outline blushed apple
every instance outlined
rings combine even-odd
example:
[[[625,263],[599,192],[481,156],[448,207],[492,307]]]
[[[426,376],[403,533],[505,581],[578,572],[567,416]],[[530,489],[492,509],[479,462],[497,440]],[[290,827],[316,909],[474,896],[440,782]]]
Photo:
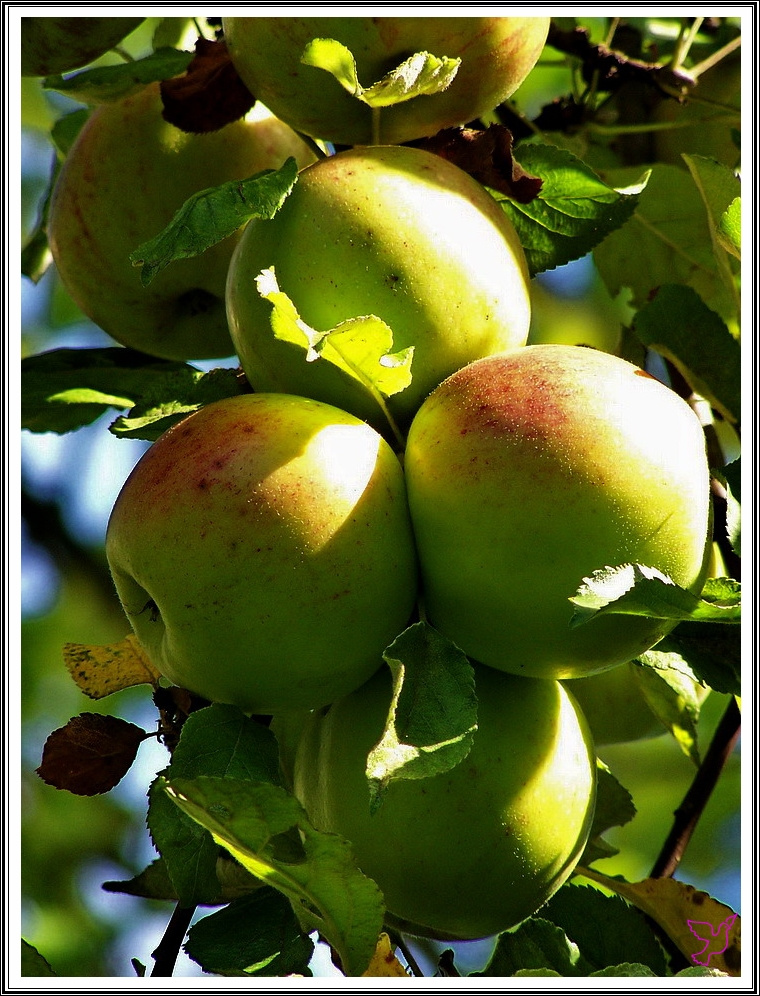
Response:
[[[464,124],[490,111],[511,96],[537,62],[546,41],[549,17],[401,17],[223,17],[224,35],[233,63],[246,86],[281,118],[298,131],[341,145],[372,144],[397,144],[433,134],[443,128]],[[359,83],[367,88],[416,52],[426,51],[435,56],[463,59],[452,84],[440,93],[418,97],[380,110],[380,138],[373,137],[371,108],[347,92],[329,72],[300,63],[305,46],[315,38],[333,38],[349,48],[355,58]]]
[[[199,191],[235,179],[245,179],[262,170],[279,168],[291,154],[302,166],[314,160],[312,153],[290,129],[265,110],[208,134],[187,134],[164,120],[158,83],[120,101],[100,105],[94,110],[66,156],[53,192],[48,223],[49,244],[63,284],[81,310],[118,342],[158,357],[181,360],[231,356],[234,352],[227,326],[224,297],[228,264],[237,241],[237,233],[194,258],[178,260],[158,274],[148,288],[141,285],[140,270],[131,264],[129,254],[166,227],[186,199]]]
[[[450,771],[427,778],[391,782],[376,813],[371,814],[365,769],[367,754],[380,738],[391,700],[390,672],[385,667],[359,689],[308,720],[295,757],[294,790],[316,828],[348,838],[359,867],[381,887],[392,923],[412,933],[444,939],[467,940],[498,934],[536,912],[572,873],[586,844],[594,809],[596,785],[595,756],[585,719],[573,699],[559,682],[519,678],[475,665],[475,690],[478,697],[478,726],[470,753]]]
[[[272,220],[248,222],[230,264],[227,298],[230,331],[243,369],[255,390],[292,392],[325,400],[376,424],[380,413],[374,399],[322,359],[307,364],[300,348],[274,338],[271,328],[272,306],[257,291],[256,279],[261,271],[273,266],[280,290],[290,297],[303,320],[320,332],[328,331],[344,320],[372,314],[380,318],[392,329],[394,352],[414,345],[411,386],[388,399],[388,407],[399,422],[407,424],[423,399],[446,376],[474,359],[525,343],[530,321],[529,275],[523,250],[513,225],[491,195],[459,167],[431,153],[413,147],[359,147],[322,160],[303,170],[293,191]]]
[[[259,394],[239,396],[210,404],[170,428],[144,454],[125,483],[111,512],[105,550],[119,597],[135,633],[156,668],[169,680],[211,701],[234,704],[247,711],[265,714],[320,706],[357,687],[379,667],[382,651],[407,624],[417,596],[416,561],[401,466],[391,448],[375,431],[352,416],[321,403],[297,397]]]
[[[607,613],[571,630],[572,605],[569,601],[586,576],[601,568],[637,562],[660,570],[680,586],[699,593],[705,575],[710,521],[710,478],[701,423],[688,404],[664,384],[622,358],[584,347],[544,343],[477,361],[448,378],[424,402],[410,428],[405,458],[408,492],[423,581],[424,602],[429,621],[472,658],[515,674],[558,679],[584,676],[629,661],[658,642],[675,625],[669,621]]]

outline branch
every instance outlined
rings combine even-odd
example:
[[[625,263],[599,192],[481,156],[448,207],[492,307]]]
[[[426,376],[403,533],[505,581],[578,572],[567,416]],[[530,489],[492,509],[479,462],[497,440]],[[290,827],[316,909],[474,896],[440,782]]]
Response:
[[[152,955],[155,963],[150,977],[172,977],[178,955],[196,908],[195,906],[183,907],[178,904],[175,908],[162,938]]]
[[[741,725],[741,713],[736,700],[732,698],[718,726],[702,763],[682,802],[676,811],[673,826],[650,873],[650,878],[671,877],[677,868],[699,820],[739,737]]]

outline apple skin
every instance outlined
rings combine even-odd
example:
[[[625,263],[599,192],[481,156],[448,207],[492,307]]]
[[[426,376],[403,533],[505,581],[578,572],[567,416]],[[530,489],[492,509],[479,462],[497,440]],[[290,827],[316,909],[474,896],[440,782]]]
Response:
[[[129,254],[168,225],[178,209],[193,193],[235,179],[245,179],[264,169],[279,168],[290,154],[303,166],[314,160],[313,154],[293,131],[266,111],[208,134],[186,134],[164,120],[158,83],[121,101],[98,106],[93,112],[66,156],[52,195],[47,236],[62,283],[84,313],[118,342],[158,357],[178,360],[226,357],[234,353],[227,326],[224,297],[227,268],[238,237],[237,233],[194,258],[174,261],[146,287],[141,284],[140,270],[129,261]]]
[[[582,677],[631,660],[658,642],[675,624],[665,621],[610,613],[570,630],[573,605],[569,602],[586,576],[603,567],[636,562],[659,569],[683,587],[699,592],[705,576],[710,522],[710,480],[702,428],[696,415],[678,395],[641,369],[614,355],[578,346],[541,343],[475,362],[444,381],[422,405],[409,431],[405,460],[408,495],[420,562],[425,606],[429,621],[473,659],[516,674],[555,679]]]
[[[307,363],[302,349],[275,339],[271,330],[271,305],[258,294],[255,281],[259,273],[273,265],[280,289],[290,297],[304,321],[319,331],[328,331],[347,319],[373,314],[385,321],[394,333],[393,352],[414,345],[413,384],[387,401],[397,422],[407,424],[423,399],[446,376],[474,359],[525,343],[530,323],[529,275],[524,253],[512,224],[492,196],[463,170],[435,155],[413,147],[363,147],[328,157],[303,170],[290,196],[272,220],[248,222],[230,264],[227,292],[229,327],[242,367],[255,390],[297,393],[334,404],[376,424],[381,413],[376,401],[323,360]]]
[[[388,787],[379,810],[370,816],[368,788],[364,771],[368,752],[380,738],[391,699],[390,672],[384,667],[358,690],[311,717],[295,753],[294,790],[316,828],[348,838],[360,869],[377,882],[384,894],[390,921],[411,933],[449,940],[469,940],[490,936],[507,929],[536,912],[571,874],[585,847],[594,810],[596,785],[595,756],[585,719],[569,693],[558,682],[519,678],[475,665],[475,689],[479,701],[478,726],[470,753],[452,771],[424,779],[393,781]]]
[[[97,18],[77,17],[22,17],[21,22],[21,76],[45,76],[64,73],[83,67],[109,51],[140,25],[146,19],[139,17],[101,17]]]
[[[417,569],[401,466],[391,448],[373,429],[348,414],[309,399],[261,394],[239,396],[210,404],[170,428],[141,457],[118,495],[107,528],[106,553],[117,591],[135,634],[156,667],[167,679],[203,697],[261,714],[318,707],[359,686],[378,668],[382,650],[406,627],[417,598]]]
[[[568,682],[567,688],[572,692],[585,715],[597,748],[613,744],[631,742],[660,736],[666,732],[666,728],[648,705],[635,672],[641,667],[631,661],[601,673]]]
[[[313,17],[224,17],[224,36],[235,68],[247,87],[282,119],[300,132],[341,145],[374,144],[398,144],[434,134],[445,127],[462,125],[490,111],[512,95],[537,62],[546,41],[550,17],[454,18],[432,17]],[[451,85],[443,93],[419,97],[380,110],[380,136],[372,136],[372,109],[347,92],[327,71],[300,63],[304,47],[315,38],[333,38],[345,44],[355,57],[360,85],[369,87],[411,55],[422,50],[437,56],[463,59]]]

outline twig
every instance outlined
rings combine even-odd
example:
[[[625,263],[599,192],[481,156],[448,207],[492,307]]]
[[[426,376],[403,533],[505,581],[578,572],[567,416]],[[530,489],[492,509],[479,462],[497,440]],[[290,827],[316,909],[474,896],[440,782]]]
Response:
[[[189,927],[196,908],[195,906],[183,907],[178,904],[175,908],[162,938],[152,955],[155,964],[150,977],[172,977],[182,943]]]
[[[670,877],[674,874],[714,788],[736,744],[741,729],[741,713],[736,700],[732,697],[714,734],[703,761],[683,800],[674,815],[674,823],[650,874],[650,878]]]

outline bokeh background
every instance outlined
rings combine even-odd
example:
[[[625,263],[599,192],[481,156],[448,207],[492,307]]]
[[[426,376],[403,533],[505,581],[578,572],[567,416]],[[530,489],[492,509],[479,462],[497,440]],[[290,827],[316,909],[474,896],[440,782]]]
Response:
[[[103,881],[129,879],[156,857],[145,827],[146,792],[153,777],[169,760],[165,750],[152,739],[141,745],[136,765],[108,795],[85,798],[54,789],[35,775],[46,737],[80,711],[111,711],[147,729],[155,729],[156,714],[147,689],[130,690],[96,703],[86,698],[68,677],[61,655],[65,643],[104,644],[120,640],[130,631],[111,586],[102,550],[106,524],[115,496],[147,444],[113,437],[107,429],[115,413],[69,435],[23,433],[21,443],[22,479],[21,660],[9,665],[21,667],[21,922],[23,935],[43,953],[60,976],[129,976],[132,957],[147,965],[171,915],[170,907],[103,891]],[[621,854],[598,865],[600,871],[636,880],[647,876],[696,769],[670,737],[607,748],[603,758],[632,795],[639,812],[630,824],[607,836]],[[534,337],[607,344],[614,349],[629,313],[624,299],[611,300],[589,257],[534,279]],[[735,752],[699,824],[676,876],[741,911],[740,749]],[[22,356],[59,347],[113,345],[110,339],[83,316],[68,297],[51,267],[36,286],[24,278],[20,284]],[[47,133],[54,119],[73,105],[28,79],[22,83],[21,190],[22,205],[21,246],[32,231],[55,157]],[[548,99],[572,86],[567,69],[548,53],[544,65],[515,97],[522,112],[533,117]],[[700,744],[704,751],[728,700],[713,693],[700,718]],[[129,42],[136,50],[149,43],[153,18]],[[607,18],[584,21],[598,38],[607,30]],[[486,949],[475,944],[461,957],[476,965]],[[176,974],[198,975],[198,967],[182,956]],[[322,952],[314,971],[330,971]]]

